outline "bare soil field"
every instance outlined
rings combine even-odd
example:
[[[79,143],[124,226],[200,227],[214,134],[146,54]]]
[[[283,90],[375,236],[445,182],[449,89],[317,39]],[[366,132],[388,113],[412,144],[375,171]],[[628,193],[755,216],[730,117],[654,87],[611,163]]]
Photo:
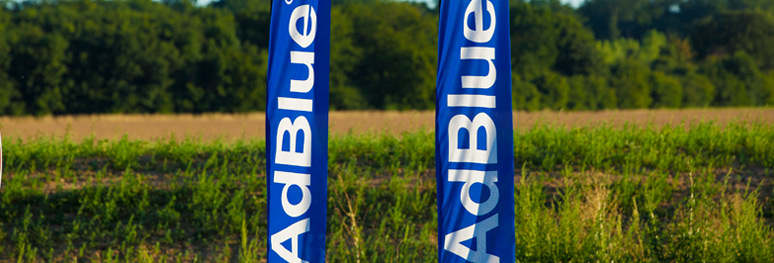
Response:
[[[51,136],[60,138],[66,135],[71,139],[78,141],[85,137],[93,135],[96,139],[114,139],[126,136],[130,139],[150,140],[168,138],[192,138],[206,140],[222,139],[227,140],[257,138],[262,139],[265,135],[265,115],[261,113],[242,114],[118,115],[53,116],[36,118],[32,117],[0,117],[0,131],[9,138],[22,139]],[[579,127],[605,124],[619,127],[626,124],[645,125],[650,124],[658,126],[684,124],[688,125],[703,121],[713,121],[719,124],[739,121],[774,123],[774,108],[754,108],[750,109],[699,109],[677,110],[619,110],[588,112],[514,112],[514,128],[525,129],[541,124],[560,125],[571,127]],[[332,134],[383,132],[398,134],[419,129],[434,129],[434,111],[385,112],[381,111],[357,111],[355,112],[330,112],[330,130]]]

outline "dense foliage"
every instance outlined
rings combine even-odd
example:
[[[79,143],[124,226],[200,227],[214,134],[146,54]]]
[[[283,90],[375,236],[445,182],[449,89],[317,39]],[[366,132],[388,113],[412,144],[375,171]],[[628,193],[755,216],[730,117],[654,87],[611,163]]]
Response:
[[[269,0],[221,0],[204,7],[187,0],[71,1],[0,1],[0,115],[159,112],[241,112],[263,110],[265,106],[267,55],[270,11]],[[757,106],[774,104],[774,0],[588,0],[576,10],[555,0],[511,0],[511,20],[514,108],[520,110],[560,109],[591,110],[614,108],[663,108],[722,106]],[[331,109],[433,109],[437,52],[438,10],[416,3],[373,0],[335,0],[332,12]]]

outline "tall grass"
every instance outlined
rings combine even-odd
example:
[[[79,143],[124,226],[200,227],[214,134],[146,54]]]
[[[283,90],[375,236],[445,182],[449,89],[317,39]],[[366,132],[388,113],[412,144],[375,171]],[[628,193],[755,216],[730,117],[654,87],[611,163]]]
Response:
[[[770,169],[774,167],[774,125],[751,123],[720,126],[706,123],[690,127],[607,127],[575,128],[540,126],[515,133],[516,191],[516,252],[518,262],[766,262],[774,258],[771,189]],[[0,192],[0,262],[260,262],[266,258],[266,212],[265,145],[264,141],[206,142],[192,140],[136,141],[127,140],[105,141],[42,138],[26,142],[4,138],[6,179]],[[331,137],[329,149],[328,262],[432,262],[436,260],[436,242],[434,158],[434,135],[425,131],[394,136],[373,134]]]

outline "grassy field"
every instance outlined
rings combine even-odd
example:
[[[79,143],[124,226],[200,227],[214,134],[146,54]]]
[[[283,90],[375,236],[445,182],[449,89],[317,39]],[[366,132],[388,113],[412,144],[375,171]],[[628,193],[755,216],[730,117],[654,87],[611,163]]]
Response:
[[[516,190],[516,252],[518,262],[769,262],[774,256],[774,189],[772,184],[774,164],[774,126],[769,122],[698,123],[689,127],[668,125],[608,125],[565,127],[544,124],[518,130],[515,134]],[[0,262],[264,262],[266,250],[265,144],[263,140],[168,140],[100,140],[90,137],[41,138],[24,140],[4,136],[5,169],[0,198]],[[328,237],[327,262],[432,262],[436,260],[435,186],[433,133],[420,130],[399,135],[359,133],[332,135],[329,149]]]

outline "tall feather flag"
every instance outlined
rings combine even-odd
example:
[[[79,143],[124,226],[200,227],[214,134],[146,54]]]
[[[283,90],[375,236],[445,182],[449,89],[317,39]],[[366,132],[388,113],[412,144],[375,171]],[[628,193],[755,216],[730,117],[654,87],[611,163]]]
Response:
[[[441,0],[440,9],[439,57],[436,104],[436,162],[439,262],[511,263],[515,261],[513,158],[513,122],[512,118],[509,19],[509,0]]]
[[[272,4],[269,55],[266,131],[267,137],[268,237],[268,263],[283,262],[299,263],[304,262],[325,263],[325,245],[327,197],[327,157],[330,30],[330,0],[275,0]]]

